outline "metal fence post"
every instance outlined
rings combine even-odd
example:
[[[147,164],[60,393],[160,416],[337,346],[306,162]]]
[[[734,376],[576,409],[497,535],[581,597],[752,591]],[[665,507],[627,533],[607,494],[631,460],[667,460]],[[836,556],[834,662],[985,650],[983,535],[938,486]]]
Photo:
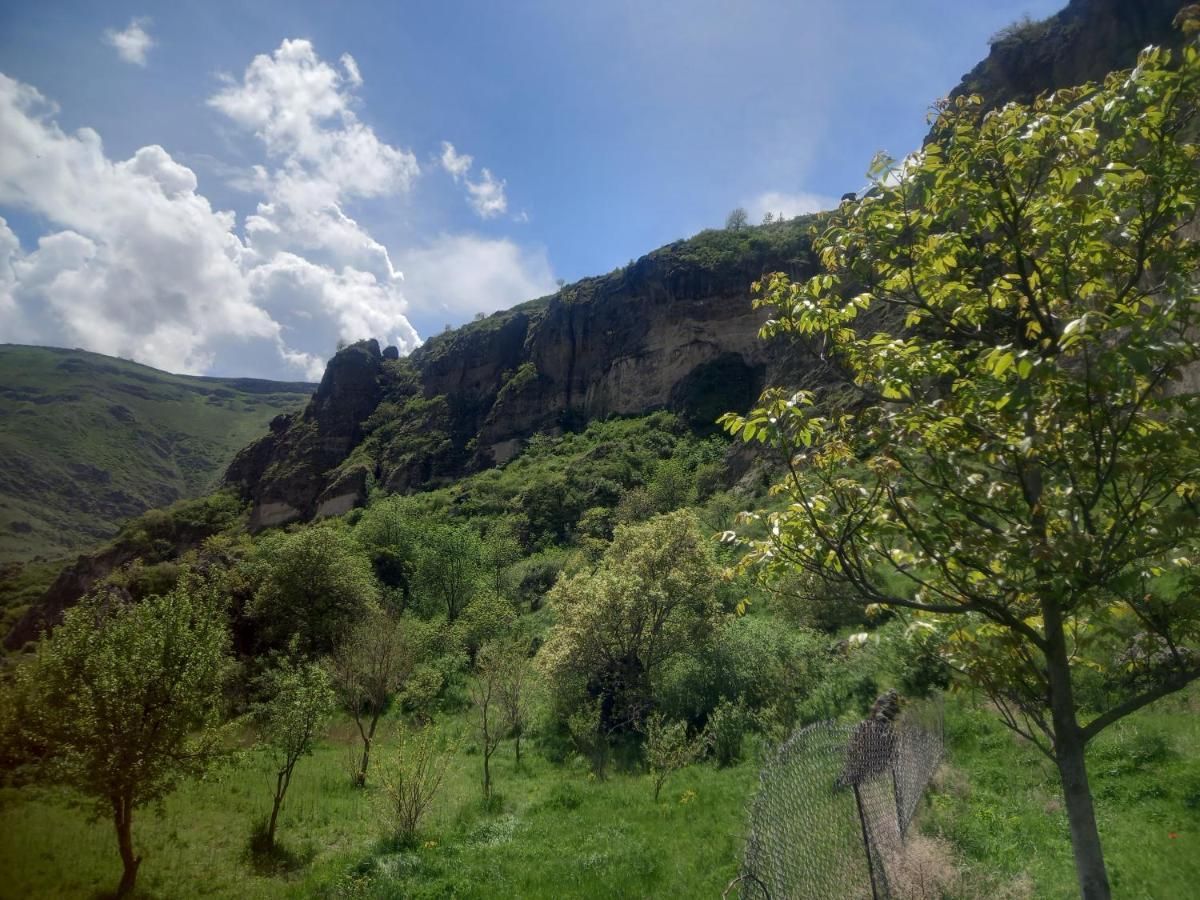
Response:
[[[852,787],[856,802],[859,818],[871,887],[873,900],[879,900],[879,896],[875,877],[870,840],[861,796],[858,784],[854,783]]]

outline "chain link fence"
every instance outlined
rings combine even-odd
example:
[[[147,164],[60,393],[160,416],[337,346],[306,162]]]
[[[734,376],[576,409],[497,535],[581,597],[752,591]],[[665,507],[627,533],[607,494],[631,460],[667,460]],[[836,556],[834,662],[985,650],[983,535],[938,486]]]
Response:
[[[901,711],[898,697],[891,691],[879,698],[870,716],[859,724],[820,722],[797,729],[770,758],[761,771],[759,788],[752,804],[748,834],[740,876],[726,893],[750,900],[829,900],[833,898],[891,898],[899,895],[905,835],[925,789],[943,755],[943,711],[940,699],[909,704]]]

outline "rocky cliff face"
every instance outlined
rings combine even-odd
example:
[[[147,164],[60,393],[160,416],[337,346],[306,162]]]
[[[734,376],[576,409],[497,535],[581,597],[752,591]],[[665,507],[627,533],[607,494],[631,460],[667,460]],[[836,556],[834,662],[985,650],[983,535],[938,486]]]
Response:
[[[1011,101],[1028,103],[1042,92],[1102,79],[1112,70],[1133,66],[1139,50],[1150,44],[1177,46],[1182,34],[1172,26],[1173,17],[1186,4],[1180,0],[1071,0],[1062,11],[1044,20],[1019,23],[996,36],[987,57],[966,75],[951,95],[980,94],[991,107]]]
[[[254,528],[344,512],[363,500],[372,481],[390,490],[408,490],[509,460],[536,431],[559,431],[594,418],[672,408],[706,426],[726,409],[744,409],[752,402],[779,356],[756,337],[763,316],[750,308],[749,285],[768,271],[784,271],[801,278],[816,270],[811,251],[811,218],[758,228],[711,232],[665,247],[610,275],[583,280],[558,292],[433,339],[406,360],[385,360],[374,341],[361,342],[336,354],[314,399],[303,413],[273,421],[271,434],[245,449],[231,466],[225,479],[253,503],[251,522]]]

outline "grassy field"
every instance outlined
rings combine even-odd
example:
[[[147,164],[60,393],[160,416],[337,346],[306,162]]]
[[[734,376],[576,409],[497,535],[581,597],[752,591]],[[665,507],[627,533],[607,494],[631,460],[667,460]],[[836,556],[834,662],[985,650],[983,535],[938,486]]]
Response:
[[[705,764],[673,775],[655,804],[648,775],[614,773],[603,782],[590,778],[583,764],[554,765],[535,752],[522,752],[522,769],[516,769],[511,743],[506,743],[492,762],[498,801],[485,811],[480,799],[480,758],[468,742],[458,753],[417,848],[404,850],[388,845],[376,790],[351,787],[347,767],[351,730],[343,723],[311,758],[301,760],[280,821],[280,842],[299,862],[292,872],[259,871],[246,852],[252,826],[270,810],[271,776],[261,756],[250,755],[215,779],[186,785],[167,800],[162,816],[145,810],[134,834],[145,859],[138,876],[141,897],[545,897],[718,896],[733,875],[741,846],[746,804],[757,775],[752,761],[722,771]],[[85,822],[82,812],[69,806],[64,792],[51,789],[0,790],[0,895],[7,897],[92,897],[114,888],[120,870],[110,824]],[[467,726],[462,718],[450,718],[444,726],[456,734]]]
[[[1068,835],[1056,770],[1036,749],[1007,731],[991,713],[960,700],[947,708],[948,760],[924,811],[923,830],[945,840],[978,893],[994,897],[1069,898],[1078,896]],[[1114,897],[1136,900],[1178,900],[1200,894],[1200,690],[1196,685],[1190,691],[1164,699],[1107,730],[1088,749],[1089,772]]]
[[[0,565],[39,556],[58,557],[93,546],[114,535],[121,521],[144,510],[210,490],[235,452],[262,434],[274,416],[303,406],[313,385],[240,379],[221,379],[174,375],[119,359],[82,351],[0,344],[0,458],[6,461],[0,469]]]
[[[140,897],[717,897],[735,872],[758,765],[751,759],[727,770],[700,764],[672,776],[657,804],[647,775],[615,771],[604,782],[591,778],[582,762],[554,764],[528,746],[519,771],[507,742],[493,763],[499,800],[488,810],[480,803],[480,760],[461,714],[445,718],[441,727],[465,740],[416,848],[398,849],[387,842],[377,791],[351,788],[346,764],[352,732],[341,722],[312,757],[302,760],[281,820],[280,840],[296,861],[291,871],[262,871],[246,853],[252,826],[269,811],[270,774],[261,756],[249,753],[215,779],[186,785],[167,801],[162,816],[146,809],[134,829],[144,860],[139,877]],[[1070,851],[1053,769],[1030,748],[1014,740],[989,714],[958,698],[948,705],[949,758],[921,813],[921,830],[949,848],[956,874],[946,897],[1066,898],[1076,896]],[[1200,735],[1200,693],[1194,692],[1138,714],[1098,742],[1091,755],[1093,778],[1115,897],[1171,899],[1192,896],[1200,878]],[[0,790],[0,895],[7,897],[95,897],[112,888],[120,872],[110,825],[88,822],[58,789]]]

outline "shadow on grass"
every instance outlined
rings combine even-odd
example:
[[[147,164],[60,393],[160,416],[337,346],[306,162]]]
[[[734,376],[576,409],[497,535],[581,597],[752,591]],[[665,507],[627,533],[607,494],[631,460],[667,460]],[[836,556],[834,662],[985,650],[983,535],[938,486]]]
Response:
[[[268,840],[266,821],[260,821],[254,828],[249,838],[244,855],[244,860],[257,874],[267,876],[286,874],[305,867],[312,861],[316,854],[316,848],[309,843],[297,851],[276,841],[273,845]]]

